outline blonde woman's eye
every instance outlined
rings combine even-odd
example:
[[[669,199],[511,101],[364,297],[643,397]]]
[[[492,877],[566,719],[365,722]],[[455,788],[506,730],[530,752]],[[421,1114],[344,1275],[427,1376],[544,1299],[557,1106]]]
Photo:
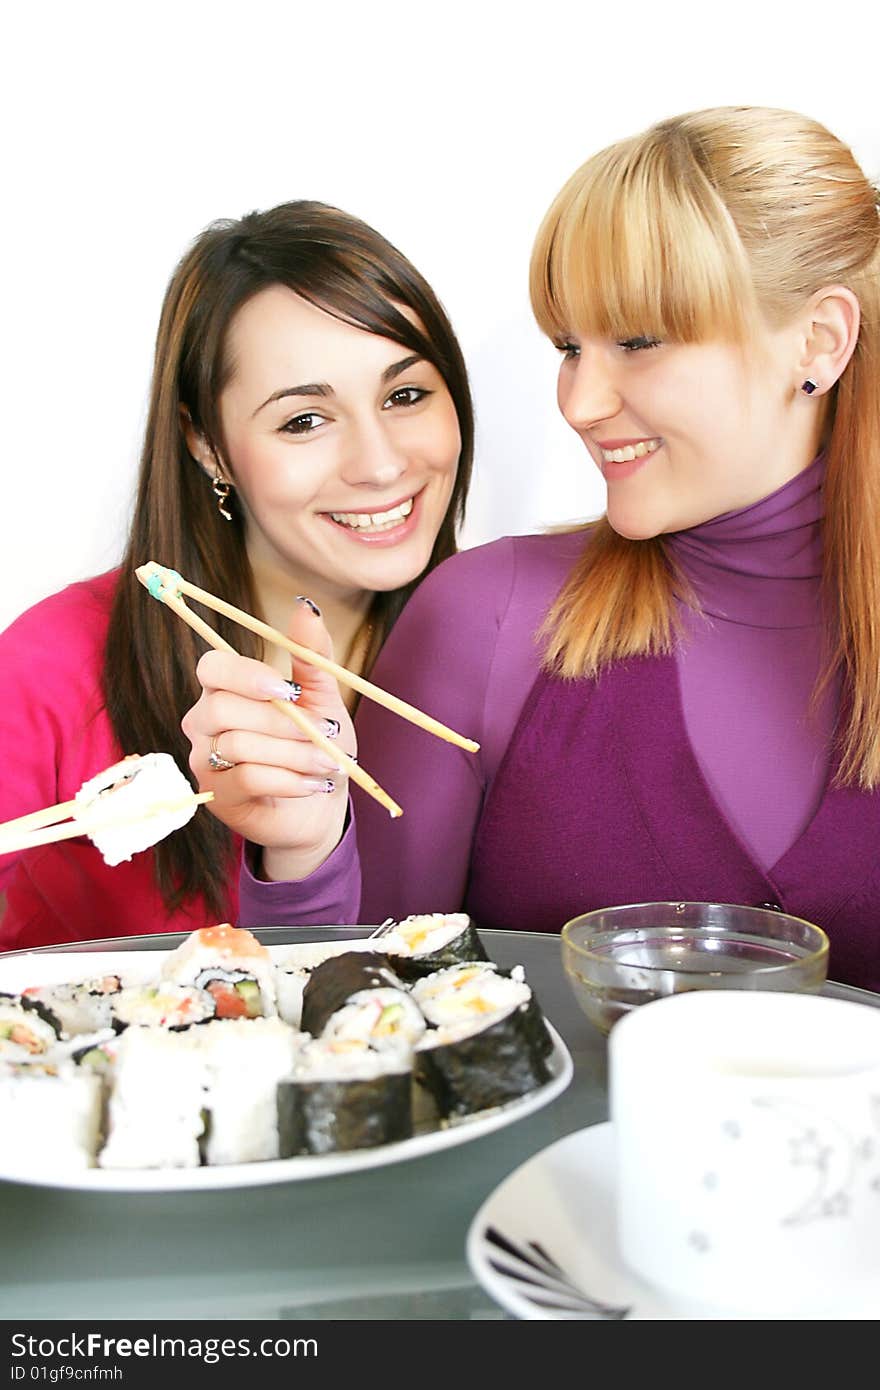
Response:
[[[642,335],[618,341],[617,345],[626,352],[636,352],[647,349],[658,347],[662,341],[654,337],[645,335]]]
[[[403,387],[394,391],[384,403],[383,409],[399,406],[406,407],[415,405],[424,398],[431,394],[428,390],[416,387]]]
[[[562,355],[564,359],[571,360],[579,356],[580,349],[578,345],[568,340],[555,341],[554,346]]]
[[[305,435],[314,431],[325,421],[325,417],[313,412],[309,412],[294,417],[283,425],[280,432],[296,435]]]

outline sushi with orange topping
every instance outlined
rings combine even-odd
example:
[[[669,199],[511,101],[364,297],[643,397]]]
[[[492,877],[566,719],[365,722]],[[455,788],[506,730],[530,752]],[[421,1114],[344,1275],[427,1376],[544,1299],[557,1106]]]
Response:
[[[225,923],[195,931],[167,958],[162,971],[164,979],[180,985],[192,985],[208,991],[216,1002],[215,1019],[277,1017],[277,1007],[274,965],[269,952],[250,931]]]

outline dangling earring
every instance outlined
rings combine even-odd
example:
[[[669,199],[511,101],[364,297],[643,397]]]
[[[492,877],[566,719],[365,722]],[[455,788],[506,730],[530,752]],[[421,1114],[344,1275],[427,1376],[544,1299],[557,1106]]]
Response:
[[[232,514],[225,506],[233,486],[223,478],[218,467],[211,483],[212,490],[216,496],[220,515],[228,521],[232,521]]]
[[[818,388],[818,383],[812,379],[808,378],[802,383],[801,390],[805,395],[812,395]]]

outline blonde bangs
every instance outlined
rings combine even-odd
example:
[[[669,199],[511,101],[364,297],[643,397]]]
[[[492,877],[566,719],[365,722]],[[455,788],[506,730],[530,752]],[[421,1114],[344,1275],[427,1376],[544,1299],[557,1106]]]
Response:
[[[676,342],[720,340],[742,342],[759,314],[748,261],[731,216],[685,142],[672,130],[659,128],[595,155],[572,176],[553,203],[538,232],[530,266],[530,289],[533,311],[543,332],[556,341],[571,333],[620,340],[643,335]]]

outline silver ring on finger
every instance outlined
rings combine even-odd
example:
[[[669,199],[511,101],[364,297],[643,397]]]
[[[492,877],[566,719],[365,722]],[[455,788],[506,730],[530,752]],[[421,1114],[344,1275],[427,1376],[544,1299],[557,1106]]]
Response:
[[[230,770],[236,766],[235,763],[223,757],[219,750],[218,744],[219,736],[212,736],[210,742],[210,750],[208,760],[209,767],[213,770],[218,771]]]

